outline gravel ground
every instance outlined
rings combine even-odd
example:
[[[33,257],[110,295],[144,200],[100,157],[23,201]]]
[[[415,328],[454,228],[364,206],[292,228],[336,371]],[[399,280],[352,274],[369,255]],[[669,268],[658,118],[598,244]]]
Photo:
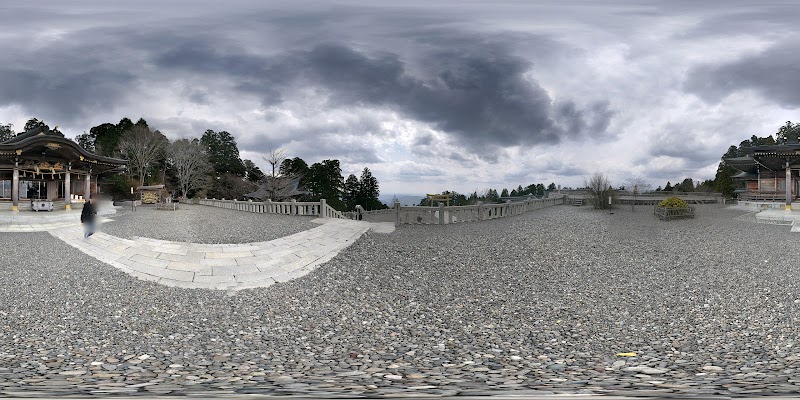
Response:
[[[784,226],[758,224],[735,218],[743,213],[716,206],[699,206],[696,220],[661,222],[644,206],[635,213],[620,209],[613,214],[561,205],[508,219],[449,226],[403,226],[391,234],[368,234],[324,266],[302,278],[268,288],[243,291],[232,298],[220,292],[170,288],[136,280],[98,262],[43,233],[0,235],[3,256],[0,292],[0,395],[62,392],[105,394],[202,394],[247,393],[376,396],[410,393],[475,395],[514,391],[518,393],[607,393],[623,395],[800,394],[800,350],[795,349],[800,324],[799,247],[785,244],[798,238]],[[637,352],[635,357],[615,356],[620,352]]]
[[[181,204],[177,211],[160,211],[151,206],[138,207],[136,212],[131,212],[130,208],[121,207],[117,209],[117,213],[111,216],[113,222],[105,223],[101,229],[105,232],[120,237],[128,238],[139,236],[157,239],[199,243],[242,243],[272,240],[320,226],[310,221],[316,217],[308,217],[267,214],[257,214],[199,205]]]

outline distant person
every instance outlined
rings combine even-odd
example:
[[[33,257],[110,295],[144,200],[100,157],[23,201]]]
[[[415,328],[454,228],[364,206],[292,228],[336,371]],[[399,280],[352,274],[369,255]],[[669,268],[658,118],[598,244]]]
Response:
[[[94,206],[95,198],[90,198],[84,205],[81,215],[81,222],[84,227],[84,238],[87,238],[93,234],[95,230],[95,217],[97,213]]]

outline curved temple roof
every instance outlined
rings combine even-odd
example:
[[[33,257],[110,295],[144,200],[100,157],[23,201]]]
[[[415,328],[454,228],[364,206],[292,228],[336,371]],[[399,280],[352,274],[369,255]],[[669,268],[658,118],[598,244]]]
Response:
[[[756,174],[758,170],[765,171],[781,171],[785,170],[787,161],[792,168],[796,168],[800,162],[800,143],[793,142],[778,145],[756,146],[742,149],[746,155],[738,157],[722,158],[726,163],[737,170],[750,174]],[[736,175],[735,178],[740,178]]]
[[[32,159],[51,159],[55,158],[76,164],[90,166],[94,172],[102,172],[120,169],[127,165],[127,160],[101,156],[91,153],[59,132],[51,130],[46,124],[20,134],[0,144],[0,160],[9,158]]]

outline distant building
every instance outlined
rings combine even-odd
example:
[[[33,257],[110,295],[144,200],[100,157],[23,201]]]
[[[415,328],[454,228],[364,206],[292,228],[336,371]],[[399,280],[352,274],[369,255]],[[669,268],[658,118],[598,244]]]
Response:
[[[98,190],[97,179],[103,174],[124,170],[127,160],[100,156],[90,153],[71,140],[43,125],[18,135],[0,144],[0,209],[10,209],[18,212],[22,201],[28,206],[32,200],[43,200],[57,202],[60,207],[70,209],[72,203],[82,203]]]
[[[261,201],[271,200],[280,201],[284,201],[287,199],[295,198],[310,193],[307,191],[299,189],[300,178],[284,176],[276,177],[266,176],[259,184],[258,189],[254,192],[244,194],[244,197]]]

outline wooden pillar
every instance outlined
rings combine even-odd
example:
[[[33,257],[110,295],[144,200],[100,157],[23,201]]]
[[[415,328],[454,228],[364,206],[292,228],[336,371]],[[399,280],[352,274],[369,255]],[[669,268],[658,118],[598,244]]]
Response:
[[[91,174],[90,176],[91,171],[89,171],[86,176],[85,179],[84,198],[85,202],[84,204],[88,203],[91,197]]]
[[[791,211],[791,205],[792,201],[791,192],[792,194],[791,187],[791,171],[789,167],[789,163],[787,160],[786,165],[786,180],[785,184],[786,198],[786,204],[785,208],[787,211]]]
[[[12,211],[19,212],[19,176],[18,163],[19,162],[15,161],[14,166],[12,177]]]
[[[65,183],[64,181],[65,187],[64,193],[65,201],[65,209],[70,211],[71,207],[71,166],[68,166],[67,170],[65,173]]]
[[[761,182],[760,169],[758,165],[757,166],[757,193],[760,194],[761,192]]]

